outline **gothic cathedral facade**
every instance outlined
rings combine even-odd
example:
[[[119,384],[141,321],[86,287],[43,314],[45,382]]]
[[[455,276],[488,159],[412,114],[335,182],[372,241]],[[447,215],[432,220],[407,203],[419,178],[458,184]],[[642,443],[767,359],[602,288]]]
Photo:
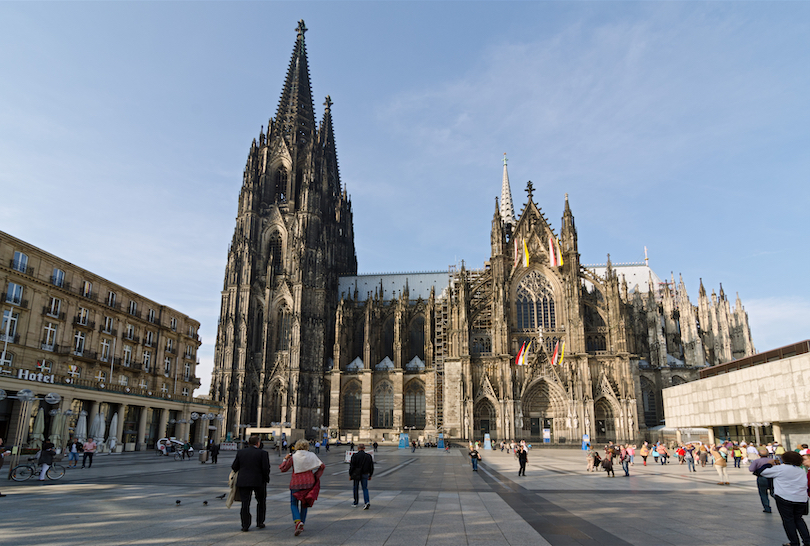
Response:
[[[329,96],[321,123],[316,124],[305,47],[305,27],[302,20],[276,115],[252,143],[245,168],[234,235],[228,253],[210,394],[225,407],[226,431],[238,434],[240,425],[265,426],[283,421],[311,436],[313,428],[328,428],[332,437],[382,442],[410,429],[423,438],[481,439],[488,432],[493,439],[524,439],[538,443],[578,442],[586,433],[592,440],[636,441],[664,422],[660,390],[697,377],[698,369],[755,353],[747,317],[738,296],[733,309],[722,290],[708,298],[701,282],[698,306],[691,305],[683,282],[663,281],[645,263],[584,265],[580,261],[574,217],[566,194],[559,235],[535,202],[531,182],[519,219],[515,216],[506,163],[492,221],[490,258],[482,268],[452,267],[447,271],[385,275],[357,275],[351,203],[339,178]]]

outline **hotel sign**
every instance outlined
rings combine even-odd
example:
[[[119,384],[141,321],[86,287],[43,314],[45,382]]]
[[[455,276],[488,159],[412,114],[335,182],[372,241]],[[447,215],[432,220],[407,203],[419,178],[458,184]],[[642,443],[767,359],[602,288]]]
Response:
[[[19,369],[17,375],[17,379],[39,382],[44,383],[54,384],[55,375],[51,374],[50,375],[39,372],[38,373],[30,372],[27,370]]]

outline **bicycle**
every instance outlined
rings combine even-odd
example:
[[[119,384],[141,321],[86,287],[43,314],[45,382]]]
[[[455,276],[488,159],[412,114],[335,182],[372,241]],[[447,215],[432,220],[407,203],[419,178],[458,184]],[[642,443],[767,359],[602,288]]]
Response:
[[[15,466],[12,470],[11,478],[15,481],[21,482],[32,478],[40,473],[39,469],[40,467],[39,463],[34,463],[29,461],[35,461],[36,457],[29,457],[28,459],[29,463],[26,463]],[[61,479],[65,474],[65,468],[61,464],[53,463],[46,472],[46,476],[50,479],[55,480]]]

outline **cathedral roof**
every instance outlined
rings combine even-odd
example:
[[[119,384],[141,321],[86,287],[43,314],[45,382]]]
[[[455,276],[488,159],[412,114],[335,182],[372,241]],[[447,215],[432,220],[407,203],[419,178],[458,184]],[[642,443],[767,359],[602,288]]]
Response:
[[[642,262],[637,263],[611,264],[612,269],[619,279],[624,276],[630,293],[634,292],[637,285],[640,293],[647,293],[649,290],[649,279],[651,275],[654,283],[659,284],[663,282],[648,265]],[[596,264],[594,265],[583,265],[583,267],[600,277],[604,277],[607,269],[607,264]]]
[[[422,272],[371,274],[352,276],[344,276],[339,278],[339,292],[343,298],[354,298],[355,288],[357,292],[357,299],[365,301],[370,293],[373,297],[382,288],[382,300],[390,300],[398,298],[407,287],[409,299],[414,300],[421,298],[427,301],[433,289],[437,298],[450,283],[450,275],[448,270],[434,272]]]

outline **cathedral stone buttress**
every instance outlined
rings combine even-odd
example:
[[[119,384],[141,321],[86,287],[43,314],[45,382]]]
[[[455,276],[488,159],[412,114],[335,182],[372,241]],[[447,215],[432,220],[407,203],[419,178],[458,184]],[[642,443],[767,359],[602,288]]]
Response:
[[[276,114],[252,142],[245,167],[234,234],[228,252],[216,346],[211,395],[226,405],[226,431],[239,435],[239,425],[269,426],[271,422],[289,422],[293,428],[309,429],[326,423],[329,391],[324,374],[330,368],[333,342],[338,276],[356,274],[357,264],[354,246],[351,202],[340,181],[332,120],[332,100],[326,97],[322,121],[316,124],[305,43],[306,26],[300,20],[295,45]]]

